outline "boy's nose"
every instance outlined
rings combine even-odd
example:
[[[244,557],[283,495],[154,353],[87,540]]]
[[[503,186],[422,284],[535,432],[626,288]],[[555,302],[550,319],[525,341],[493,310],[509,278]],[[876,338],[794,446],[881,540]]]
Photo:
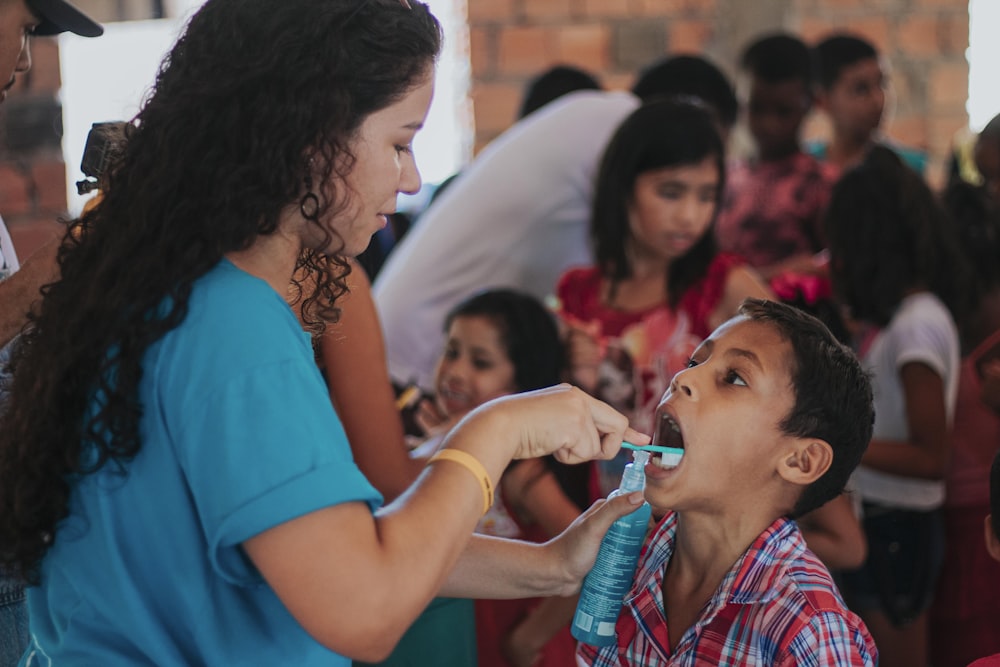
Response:
[[[687,369],[676,374],[671,381],[670,387],[671,393],[684,393],[687,397],[692,397],[693,393],[690,382],[688,378],[690,369]]]

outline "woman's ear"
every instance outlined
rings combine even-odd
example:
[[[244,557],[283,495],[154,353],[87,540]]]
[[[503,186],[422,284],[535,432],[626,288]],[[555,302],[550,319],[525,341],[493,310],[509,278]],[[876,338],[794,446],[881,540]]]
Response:
[[[803,486],[807,486],[821,477],[831,466],[833,458],[832,447],[824,440],[800,438],[795,440],[793,450],[787,454],[781,461],[778,471],[782,478],[789,482]]]

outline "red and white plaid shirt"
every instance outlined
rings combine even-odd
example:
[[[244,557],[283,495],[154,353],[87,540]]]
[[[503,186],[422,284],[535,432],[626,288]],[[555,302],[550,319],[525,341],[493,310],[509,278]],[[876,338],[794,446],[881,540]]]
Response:
[[[764,531],[736,562],[706,606],[697,622],[683,634],[676,647],[670,647],[662,590],[664,572],[674,549],[677,520],[676,513],[668,513],[647,543],[635,578],[616,626],[616,644],[600,649],[580,643],[576,659],[580,667],[639,667],[729,665],[811,665],[828,667],[873,666],[877,663],[877,648],[861,619],[847,609],[825,566],[809,551],[795,522],[781,518]]]

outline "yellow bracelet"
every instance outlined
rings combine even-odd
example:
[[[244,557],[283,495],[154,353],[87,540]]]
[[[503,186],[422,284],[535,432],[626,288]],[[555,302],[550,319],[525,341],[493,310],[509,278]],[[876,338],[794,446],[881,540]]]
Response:
[[[481,486],[483,492],[484,502],[483,515],[487,512],[493,504],[494,496],[493,484],[486,470],[480,461],[474,456],[464,451],[448,448],[440,450],[428,460],[428,465],[436,461],[442,460],[451,461],[461,465],[474,475]]]

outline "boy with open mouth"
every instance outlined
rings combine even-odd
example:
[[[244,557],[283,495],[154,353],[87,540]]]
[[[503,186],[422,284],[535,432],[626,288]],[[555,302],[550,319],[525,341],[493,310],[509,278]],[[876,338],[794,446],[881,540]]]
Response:
[[[808,550],[794,519],[839,495],[870,441],[874,416],[870,380],[851,351],[839,344],[821,322],[791,307],[773,302],[747,299],[737,316],[722,325],[695,351],[687,369],[676,375],[658,408],[655,444],[684,449],[675,467],[655,461],[646,466],[646,499],[664,515],[644,547],[636,576],[616,624],[616,643],[601,649],[580,644],[577,664],[597,667],[723,664],[730,665],[876,665],[877,649],[863,621],[847,609],[825,566]]]

